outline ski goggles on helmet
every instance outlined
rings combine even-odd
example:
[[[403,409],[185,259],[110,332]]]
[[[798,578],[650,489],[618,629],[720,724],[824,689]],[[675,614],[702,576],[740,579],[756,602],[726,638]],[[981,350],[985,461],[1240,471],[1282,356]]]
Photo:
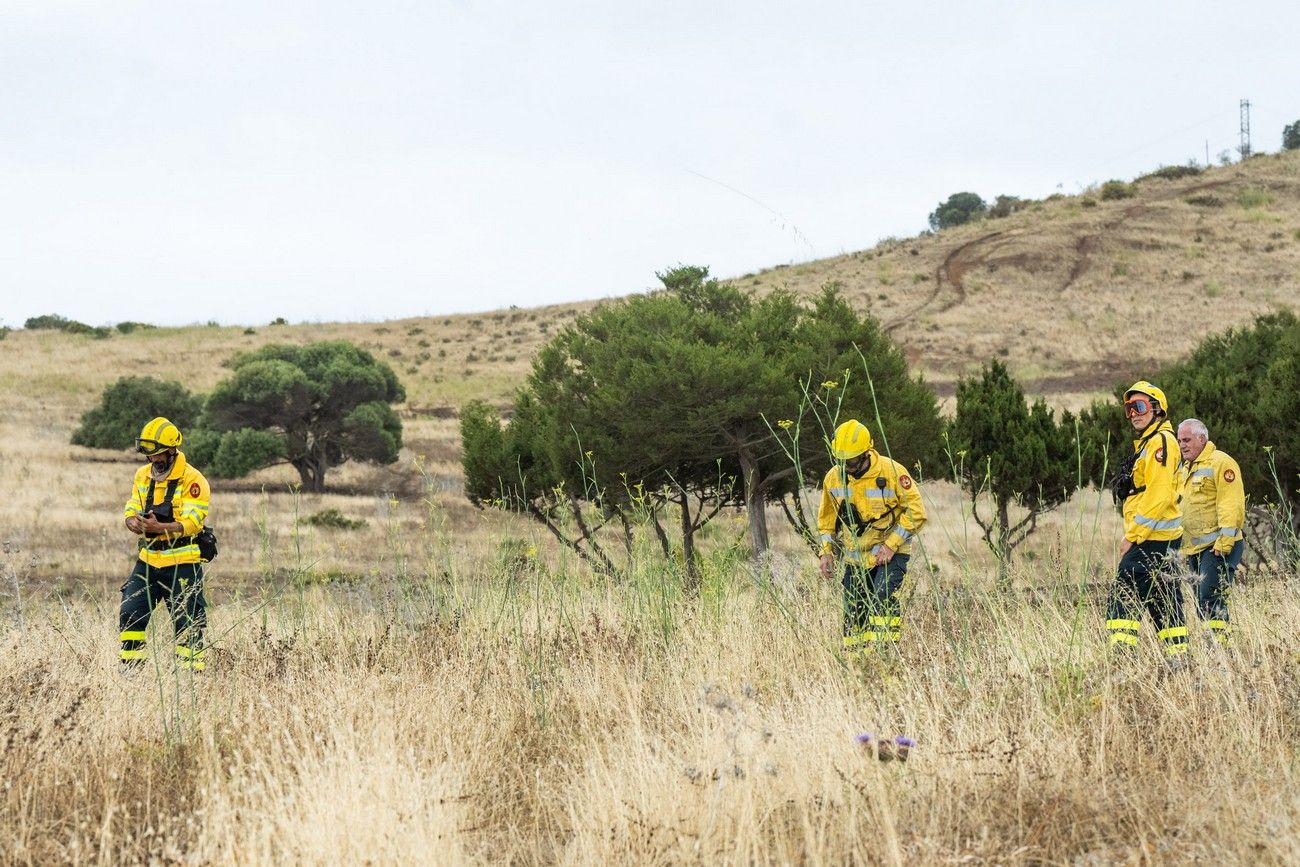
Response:
[[[1139,396],[1131,398],[1124,403],[1125,416],[1130,417],[1145,415],[1152,407],[1152,401],[1148,398]]]
[[[136,444],[136,451],[145,456],[154,456],[167,450],[172,447],[154,440],[148,439],[137,439]]]

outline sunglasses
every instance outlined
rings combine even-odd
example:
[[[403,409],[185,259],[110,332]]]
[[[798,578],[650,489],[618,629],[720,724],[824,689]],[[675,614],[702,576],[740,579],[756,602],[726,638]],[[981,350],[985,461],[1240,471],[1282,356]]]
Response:
[[[143,439],[137,439],[136,444],[136,451],[146,456],[151,456],[156,455],[168,449],[169,446],[164,445],[155,440]]]
[[[1126,417],[1131,417],[1144,415],[1151,409],[1152,405],[1149,400],[1142,398],[1134,398],[1124,403]]]

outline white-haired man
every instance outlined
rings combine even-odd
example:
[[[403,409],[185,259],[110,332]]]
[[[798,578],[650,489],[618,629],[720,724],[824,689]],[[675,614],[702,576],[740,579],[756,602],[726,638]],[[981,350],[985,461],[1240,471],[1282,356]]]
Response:
[[[1225,646],[1231,633],[1228,597],[1244,548],[1245,493],[1238,462],[1210,442],[1207,426],[1199,419],[1189,418],[1179,424],[1177,437],[1183,461],[1177,472],[1176,479],[1183,515],[1183,534],[1180,552],[1193,572],[1199,575],[1197,606],[1205,634]]]

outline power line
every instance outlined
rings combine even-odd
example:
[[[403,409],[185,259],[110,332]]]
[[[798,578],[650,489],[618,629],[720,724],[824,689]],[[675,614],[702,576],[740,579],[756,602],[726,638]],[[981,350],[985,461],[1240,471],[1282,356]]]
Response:
[[[816,251],[814,246],[793,221],[780,212],[745,192],[721,181],[690,169],[686,167],[685,171],[701,179],[717,185],[750,201],[770,213],[782,230],[790,230],[795,239],[805,245],[815,257]]]

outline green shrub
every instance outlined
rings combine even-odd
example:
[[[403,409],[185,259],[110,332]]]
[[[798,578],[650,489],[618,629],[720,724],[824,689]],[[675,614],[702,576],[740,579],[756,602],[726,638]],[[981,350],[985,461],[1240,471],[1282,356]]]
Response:
[[[338,509],[331,508],[319,511],[304,519],[304,523],[320,528],[342,530],[357,530],[365,527],[368,522],[358,519],[351,519],[342,514]]]
[[[73,444],[96,448],[121,449],[132,447],[143,425],[154,417],[163,416],[175,423],[185,436],[197,422],[203,406],[203,397],[189,393],[180,383],[147,377],[128,376],[120,378],[102,393],[100,404],[85,413],[70,440]],[[188,452],[188,440],[181,447]]]
[[[993,218],[1004,218],[1033,204],[1032,200],[1028,200],[1008,195],[999,195],[988,211],[988,217]]]
[[[49,314],[28,318],[24,324],[24,328],[28,330],[64,330],[70,321],[64,317],[56,314]]]
[[[130,334],[139,329],[154,329],[158,326],[146,323],[134,321],[124,321],[119,323],[115,326],[117,331],[123,334]]]
[[[1094,208],[1098,206],[1098,203],[1094,198],[1086,197],[1080,200],[1080,206],[1084,208]]]
[[[1133,185],[1119,180],[1109,180],[1102,185],[1100,192],[1102,200],[1107,201],[1131,198],[1135,196],[1136,191]]]
[[[1202,207],[1222,207],[1224,203],[1220,198],[1211,194],[1199,194],[1190,196],[1183,199],[1187,204]]]
[[[1187,177],[1197,176],[1203,172],[1203,168],[1192,163],[1179,165],[1162,166],[1154,171],[1139,177],[1137,181],[1155,178],[1170,180],[1176,180]]]
[[[89,336],[98,339],[102,339],[111,336],[111,329],[105,326],[93,327],[75,320],[69,319],[57,314],[49,314],[28,318],[23,326],[29,330],[59,330],[66,333]]]

